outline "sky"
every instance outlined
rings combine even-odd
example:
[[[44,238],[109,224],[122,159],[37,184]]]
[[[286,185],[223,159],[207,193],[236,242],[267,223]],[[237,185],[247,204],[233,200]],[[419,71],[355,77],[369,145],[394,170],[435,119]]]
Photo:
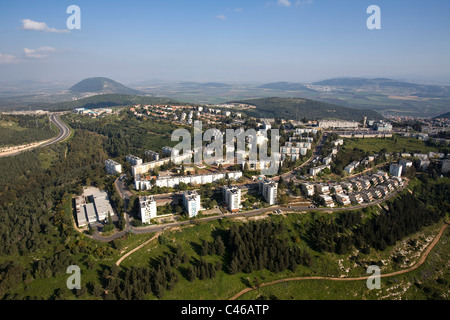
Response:
[[[329,0],[148,0],[144,1],[98,0],[56,0],[28,1],[0,1],[0,81],[56,81],[77,82],[87,77],[103,76],[128,84],[152,79],[185,81],[264,82],[288,81],[306,83],[336,77],[384,77],[425,82],[450,83],[450,0]],[[366,22],[370,15],[366,12],[369,5],[378,5],[381,10],[381,30],[368,30]],[[81,11],[81,30],[68,30],[66,22],[70,15],[66,11],[70,5],[77,5]]]

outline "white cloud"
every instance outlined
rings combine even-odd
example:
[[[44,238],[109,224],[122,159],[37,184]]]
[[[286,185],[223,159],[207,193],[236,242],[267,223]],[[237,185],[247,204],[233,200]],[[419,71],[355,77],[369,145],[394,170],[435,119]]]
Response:
[[[278,0],[277,4],[280,6],[290,7],[291,6],[291,2],[288,0]]]
[[[226,20],[226,19],[225,15],[221,14],[215,17],[218,19],[221,20]]]
[[[50,52],[54,52],[55,50],[55,48],[49,47],[39,47],[41,48],[33,49],[24,48],[24,52],[26,57],[29,58],[36,58],[38,59],[47,57]]]
[[[0,52],[0,64],[11,64],[20,62],[21,61],[14,56],[15,55],[1,54]]]
[[[33,31],[47,32],[54,33],[67,33],[70,31],[67,29],[63,29],[61,30],[49,27],[45,22],[40,22],[34,21],[30,19],[24,19],[20,22],[22,22],[22,30]]]
[[[241,12],[244,10],[241,8],[235,8],[234,11],[237,12]]]

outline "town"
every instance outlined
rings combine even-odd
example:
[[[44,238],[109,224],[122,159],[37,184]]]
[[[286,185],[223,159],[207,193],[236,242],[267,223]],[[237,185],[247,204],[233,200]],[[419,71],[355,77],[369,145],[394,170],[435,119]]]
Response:
[[[212,106],[185,106],[135,105],[115,112],[127,112],[141,121],[157,120],[192,128],[196,121],[206,121],[205,129],[218,127],[225,131],[229,129],[248,130],[254,130],[255,134],[245,136],[246,150],[236,149],[237,139],[227,139],[226,144],[220,139],[224,152],[218,156],[201,140],[202,146],[181,153],[177,147],[165,146],[158,150],[142,150],[136,155],[129,154],[124,158],[109,159],[105,161],[106,174],[115,176],[120,195],[127,203],[134,195],[138,200],[138,209],[128,213],[135,229],[150,230],[152,226],[161,226],[165,223],[209,217],[219,218],[225,215],[301,212],[312,210],[334,210],[351,209],[376,204],[396,194],[408,184],[411,170],[426,171],[430,165],[446,175],[450,169],[450,159],[442,153],[431,152],[425,153],[372,153],[346,163],[340,171],[334,163],[347,140],[377,139],[381,141],[407,137],[446,145],[450,140],[438,138],[438,132],[445,131],[449,126],[449,121],[440,119],[432,123],[422,124],[427,131],[435,133],[436,138],[416,131],[411,127],[397,126],[402,121],[397,118],[392,123],[364,118],[360,121],[324,120],[316,121],[282,120],[248,117],[238,110],[252,108],[252,105],[231,104]],[[84,204],[81,197],[77,204],[77,221],[79,227],[95,226],[100,227],[108,222],[107,215],[114,216],[112,208],[106,213],[95,213],[93,203]],[[279,150],[272,150],[270,161],[250,159],[253,143],[259,148],[270,143],[272,138],[280,143]],[[74,110],[75,114],[91,117],[107,117],[114,113],[111,108],[94,110],[84,108]],[[198,163],[194,161],[196,152],[209,156],[214,161]],[[276,161],[277,173],[269,176],[262,175],[261,170],[271,166]],[[208,197],[203,197],[202,185],[211,187]],[[273,127],[281,131],[281,136],[275,137],[271,133]],[[219,136],[225,136],[225,132],[217,131]]]

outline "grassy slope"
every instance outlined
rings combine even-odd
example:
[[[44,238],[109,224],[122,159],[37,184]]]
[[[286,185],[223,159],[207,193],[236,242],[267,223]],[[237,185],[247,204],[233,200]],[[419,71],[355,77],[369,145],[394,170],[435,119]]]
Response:
[[[376,153],[385,148],[388,153],[396,152],[419,153],[427,153],[431,151],[436,151],[436,148],[431,146],[427,146],[425,142],[417,139],[401,137],[398,137],[397,144],[394,139],[389,138],[383,139],[377,138],[355,139],[345,139],[344,147],[348,150],[351,150],[356,147],[366,152],[372,153]]]

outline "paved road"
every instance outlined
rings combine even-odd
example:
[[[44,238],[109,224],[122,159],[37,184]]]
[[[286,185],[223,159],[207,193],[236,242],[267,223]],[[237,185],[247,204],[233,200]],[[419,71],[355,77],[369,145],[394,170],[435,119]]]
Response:
[[[2,155],[0,155],[0,157],[5,157],[14,156],[24,152],[48,146],[53,144],[58,143],[66,139],[70,134],[70,130],[68,126],[59,118],[59,113],[52,113],[50,116],[50,121],[59,129],[59,133],[56,137],[49,141],[43,144],[35,144],[37,145],[26,149],[20,150],[10,153]]]
[[[308,164],[321,155],[322,148],[325,142],[328,135],[328,133],[324,131],[321,138],[318,142],[314,150],[312,155],[308,160],[298,167],[282,175],[283,179],[285,182],[289,182],[291,179],[295,179],[296,177],[297,170]],[[279,176],[273,179],[278,182],[279,178]]]
[[[57,113],[52,113],[50,117],[50,121],[57,126],[60,132],[59,132],[58,136],[51,141],[47,143],[40,146],[41,147],[43,147],[51,145],[57,143],[66,139],[70,134],[70,130],[68,126],[59,118],[59,114]]]
[[[288,207],[280,206],[274,206],[236,213],[229,213],[192,220],[180,221],[159,225],[155,225],[147,227],[141,227],[137,228],[130,225],[128,221],[129,217],[128,213],[124,214],[127,220],[127,224],[125,230],[108,237],[103,237],[98,234],[93,235],[93,239],[103,242],[108,242],[123,236],[128,232],[131,232],[135,234],[144,234],[154,232],[161,232],[167,229],[187,225],[194,225],[198,223],[222,219],[225,218],[247,218],[264,214],[272,213],[276,210],[280,210],[285,213],[288,212],[303,212],[318,211],[335,212],[359,209],[365,208],[365,207],[377,205],[395,196],[406,188],[408,184],[406,180],[403,186],[381,199],[376,200],[369,203],[365,203],[348,207],[328,208],[311,208],[304,206],[292,206]],[[131,194],[127,189],[122,195]],[[118,190],[123,190],[122,188],[118,188]]]

